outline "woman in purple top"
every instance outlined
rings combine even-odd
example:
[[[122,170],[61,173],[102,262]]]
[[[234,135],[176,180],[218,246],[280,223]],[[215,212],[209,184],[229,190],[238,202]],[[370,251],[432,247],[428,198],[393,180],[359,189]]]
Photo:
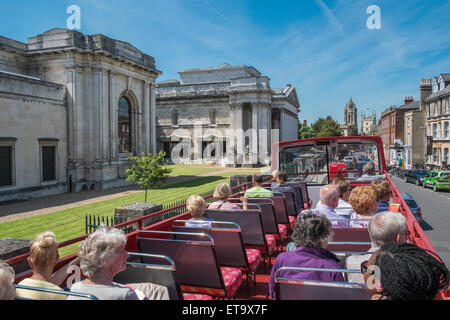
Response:
[[[245,199],[241,198],[241,199],[244,203],[244,205],[242,209],[238,204],[234,204],[228,201],[228,199],[231,195],[231,190],[230,186],[226,183],[220,183],[216,188],[213,197],[219,199],[209,205],[208,209],[234,210],[247,209],[246,198]]]
[[[292,240],[294,241],[297,248],[292,252],[285,252],[280,254],[277,258],[273,266],[269,283],[269,290],[271,298],[275,300],[275,275],[278,269],[282,267],[300,267],[311,268],[334,269],[340,269],[339,260],[335,255],[326,249],[331,233],[331,223],[325,216],[308,213],[299,217],[296,222],[292,236]],[[345,282],[343,274],[339,272],[305,271],[297,270],[283,270],[278,275],[279,277],[295,279],[316,280],[330,282],[334,281]]]

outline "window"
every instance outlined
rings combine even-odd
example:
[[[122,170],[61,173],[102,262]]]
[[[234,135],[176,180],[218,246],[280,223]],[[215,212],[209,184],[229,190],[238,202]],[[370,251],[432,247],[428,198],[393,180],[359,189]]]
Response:
[[[427,109],[427,117],[430,117],[431,115],[431,106],[432,105],[428,104]]]
[[[449,139],[449,122],[445,122],[444,125],[444,137],[445,139]]]
[[[172,113],[172,124],[173,126],[177,126],[178,124],[178,112],[177,110],[173,110]]]
[[[433,162],[437,162],[437,148],[433,148]]]
[[[433,125],[433,138],[435,138],[436,140],[437,136],[437,125],[435,122]]]
[[[445,103],[445,111],[446,109],[445,113],[448,114],[450,113],[450,99],[447,99]]]
[[[432,134],[431,129],[431,125],[428,125],[428,136],[431,136]]]
[[[118,145],[119,143],[118,149],[119,153],[124,153],[131,152],[131,110],[129,102],[127,98],[122,97],[119,99],[118,122]]]
[[[56,180],[56,163],[55,159],[56,155],[56,147],[52,146],[42,146],[42,170],[43,168],[42,177],[42,181],[52,181]]]
[[[215,109],[211,109],[209,113],[210,120],[210,124],[215,125],[216,123],[216,111]]]
[[[0,146],[0,187],[13,185],[12,176],[12,147],[10,146]]]
[[[438,116],[438,104],[436,103],[434,103],[434,116]]]
[[[449,161],[449,148],[445,148],[444,151],[444,160],[448,165]]]

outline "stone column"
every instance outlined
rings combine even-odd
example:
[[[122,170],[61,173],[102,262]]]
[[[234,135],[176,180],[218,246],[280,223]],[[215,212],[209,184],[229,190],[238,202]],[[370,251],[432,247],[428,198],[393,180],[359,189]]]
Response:
[[[237,160],[239,163],[239,158],[244,159],[244,143],[243,118],[243,105],[239,103],[237,103],[235,109],[235,127],[234,134],[236,137],[236,154]],[[243,160],[241,160],[239,164],[243,164]]]
[[[104,162],[109,160],[109,145],[108,122],[109,113],[108,110],[108,101],[107,73],[105,70],[95,69],[93,74],[94,116],[94,160],[97,162]]]
[[[249,158],[250,164],[254,165],[258,164],[258,153],[259,147],[258,149],[259,123],[261,121],[258,121],[260,117],[259,112],[260,114],[260,107],[259,103],[252,103],[252,127],[250,145],[250,153]]]
[[[116,95],[115,85],[117,75],[111,71],[110,75],[109,88],[110,95],[109,99],[110,125],[110,130],[109,135],[111,143],[110,148],[110,156],[111,160],[118,160],[118,98]]]
[[[150,153],[151,152],[150,133],[151,124],[150,99],[151,95],[150,90],[151,89],[149,84],[146,80],[144,83],[144,88],[143,101],[144,99],[143,109],[144,133],[144,139],[143,137],[144,144],[143,148],[146,153]]]
[[[236,128],[236,104],[230,104],[229,109],[230,107],[230,123],[227,136],[227,145],[226,164],[227,166],[231,166],[235,165],[235,159],[234,154],[236,146],[235,136]]]
[[[156,135],[156,91],[155,86],[152,82],[150,85],[150,110],[151,118],[150,122],[151,134],[151,151],[154,155],[156,152],[156,140],[157,142]]]

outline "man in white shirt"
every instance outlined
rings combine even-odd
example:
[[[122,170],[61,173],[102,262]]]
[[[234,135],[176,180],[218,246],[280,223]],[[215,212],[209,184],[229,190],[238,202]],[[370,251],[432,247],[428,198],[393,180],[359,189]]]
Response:
[[[337,186],[340,196],[338,206],[335,210],[337,214],[346,218],[349,218],[354,211],[349,202],[349,199],[351,190],[350,181],[347,179],[342,177],[338,177],[334,179],[333,184]]]
[[[340,228],[348,228],[349,224],[348,219],[344,218],[338,214],[334,209],[338,207],[339,199],[340,201],[340,196],[337,185],[326,185],[321,188],[320,193],[320,202],[317,204],[316,209],[320,214],[325,215],[328,219],[332,220],[332,226]]]

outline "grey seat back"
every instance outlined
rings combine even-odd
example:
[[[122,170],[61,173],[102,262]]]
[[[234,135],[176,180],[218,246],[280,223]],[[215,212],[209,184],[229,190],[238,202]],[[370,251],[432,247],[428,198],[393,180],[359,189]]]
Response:
[[[269,198],[248,198],[248,209],[253,209],[252,205],[257,205],[261,212],[261,216],[263,224],[264,232],[267,234],[277,234],[279,233],[277,220],[276,217],[274,205],[273,201]]]
[[[129,252],[130,256],[126,265],[126,269],[115,276],[114,281],[115,282],[123,284],[144,283],[152,283],[166,287],[168,290],[170,300],[183,300],[183,296],[174,261],[167,256],[147,254],[133,253]],[[143,263],[145,257],[146,263]]]
[[[171,258],[174,262],[177,268],[177,272],[181,285],[193,286],[220,289],[224,289],[224,284],[217,258],[215,253],[214,240],[207,234],[195,233],[189,234],[192,240],[169,239],[160,237],[163,235],[173,237],[181,234],[172,232],[160,231],[150,231],[140,230],[137,239],[140,252],[158,255],[165,255]],[[145,257],[142,258],[143,263],[151,262]]]
[[[239,267],[249,267],[248,261],[241,233],[240,227],[235,222],[220,222],[216,221],[212,222],[212,228],[194,228],[185,226],[186,221],[177,220],[173,222],[172,231],[180,233],[185,233],[200,232],[209,234],[214,240],[216,254],[220,266]],[[177,239],[183,239],[184,235],[175,237]]]

